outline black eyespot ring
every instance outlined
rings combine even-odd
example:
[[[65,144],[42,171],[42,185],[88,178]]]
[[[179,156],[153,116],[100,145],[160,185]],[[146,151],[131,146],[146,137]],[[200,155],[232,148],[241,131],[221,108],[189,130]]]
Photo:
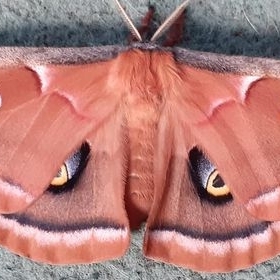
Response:
[[[86,166],[89,158],[90,150],[89,144],[85,141],[78,150],[73,153],[62,165],[56,176],[52,181],[49,186],[48,191],[54,194],[59,194],[70,190],[74,187],[82,172]]]
[[[209,202],[216,204],[222,204],[231,201],[233,198],[231,194],[228,186],[227,186],[216,168],[204,154],[195,146],[189,153],[189,172],[191,176],[192,181],[196,189],[199,196],[202,200],[206,200]]]

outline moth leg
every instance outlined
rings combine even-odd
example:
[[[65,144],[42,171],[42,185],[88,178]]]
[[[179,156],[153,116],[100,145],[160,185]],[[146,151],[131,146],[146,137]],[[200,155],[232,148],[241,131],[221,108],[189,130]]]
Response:
[[[185,18],[185,13],[184,11],[172,25],[168,31],[165,41],[163,42],[163,46],[166,47],[171,47],[178,44],[182,41],[183,35],[184,24]]]
[[[140,34],[143,39],[147,38],[150,34],[151,30],[151,26],[155,11],[155,10],[154,6],[150,5],[149,8],[148,12],[146,14],[143,18],[141,22],[141,24],[138,30]],[[133,42],[137,42],[139,40],[132,34],[130,34],[128,40],[129,43]]]

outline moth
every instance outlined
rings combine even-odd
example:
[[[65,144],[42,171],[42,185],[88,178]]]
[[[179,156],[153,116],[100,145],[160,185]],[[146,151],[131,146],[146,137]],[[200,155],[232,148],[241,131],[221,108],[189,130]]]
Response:
[[[276,60],[206,53],[170,46],[180,37],[182,13],[189,1],[184,1],[161,26],[149,42],[142,42],[143,33],[147,35],[154,9],[147,14],[138,32],[118,1],[116,1],[137,41],[127,46],[111,46],[76,48],[38,48],[0,47],[0,93],[1,97],[0,126],[0,244],[19,254],[37,261],[56,264],[92,263],[121,257],[129,247],[130,230],[137,229],[146,220],[146,227],[143,250],[146,257],[200,271],[217,272],[238,270],[272,258],[280,253],[280,124],[280,62]],[[155,43],[167,29],[171,30],[164,47]]]

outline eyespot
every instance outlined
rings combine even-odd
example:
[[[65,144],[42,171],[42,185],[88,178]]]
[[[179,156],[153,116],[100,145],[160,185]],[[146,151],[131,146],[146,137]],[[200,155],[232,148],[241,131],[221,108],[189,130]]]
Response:
[[[216,170],[214,170],[209,176],[207,181],[206,188],[207,192],[212,195],[215,196],[224,196],[229,194],[230,192],[229,187],[225,184],[218,171]]]
[[[62,186],[70,179],[70,175],[68,170],[67,165],[65,162],[61,167],[57,174],[54,178],[51,183],[52,186]]]
[[[80,176],[85,167],[88,160],[90,149],[88,143],[83,143],[80,148],[71,155],[61,166],[56,175],[51,182],[48,191],[49,191],[55,194],[64,192],[72,189]]]
[[[232,200],[232,195],[231,195],[229,186],[227,186],[216,168],[204,154],[196,147],[189,152],[189,169],[192,181],[201,199],[207,200],[213,203],[223,203]]]

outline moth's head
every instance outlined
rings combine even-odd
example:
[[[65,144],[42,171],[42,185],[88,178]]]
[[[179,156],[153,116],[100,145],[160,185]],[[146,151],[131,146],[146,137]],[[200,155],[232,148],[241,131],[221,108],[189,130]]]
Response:
[[[151,45],[150,49],[154,49],[156,46],[155,44],[158,40],[164,33],[170,29],[170,31],[167,35],[165,40],[162,45],[167,47],[172,46],[179,42],[182,36],[183,20],[184,19],[183,14],[189,1],[190,0],[185,0],[182,4],[178,6],[174,12],[164,21],[154,33],[152,33],[151,28],[153,18],[155,10],[154,6],[149,6],[149,10],[141,22],[141,26],[137,29],[128,15],[118,0],[115,1],[121,13],[120,14],[124,20],[128,27],[131,32],[131,35],[129,39],[130,42],[138,42],[138,44],[145,44],[149,46]]]

